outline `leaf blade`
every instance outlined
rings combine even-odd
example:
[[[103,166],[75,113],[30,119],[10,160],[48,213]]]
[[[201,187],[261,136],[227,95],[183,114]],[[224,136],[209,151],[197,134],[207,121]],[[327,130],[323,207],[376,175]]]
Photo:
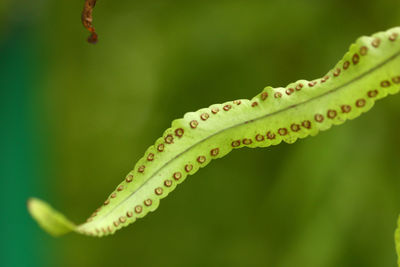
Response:
[[[214,159],[222,157],[234,149],[245,146],[252,147],[266,147],[284,142],[294,143],[297,139],[315,135],[336,125],[340,125],[349,119],[353,119],[372,108],[375,101],[388,95],[397,93],[400,88],[400,49],[398,37],[400,28],[398,27],[385,32],[378,33],[370,37],[362,37],[356,41],[338,64],[321,79],[311,81],[301,80],[282,88],[269,87],[251,100],[238,100],[214,105],[196,112],[187,113],[182,119],[174,120],[171,127],[146,152],[126,178],[112,193],[101,207],[83,224],[72,229],[77,232],[90,235],[101,236],[108,235],[157,209],[160,200],[165,197],[189,176],[195,173]],[[66,222],[61,220],[60,225]]]

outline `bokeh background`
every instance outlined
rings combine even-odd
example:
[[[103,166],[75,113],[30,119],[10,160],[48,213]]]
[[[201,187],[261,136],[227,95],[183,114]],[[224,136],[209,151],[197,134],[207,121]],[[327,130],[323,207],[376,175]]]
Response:
[[[133,167],[135,162],[172,121],[187,112],[228,100],[252,97],[268,85],[281,86],[302,78],[313,79],[321,76],[337,62],[357,37],[400,25],[400,2],[396,0],[313,0],[235,1],[125,0],[113,1],[99,0],[94,13],[95,26],[100,36],[99,44],[93,46],[85,42],[88,35],[79,22],[83,1],[0,0],[0,114],[1,118],[0,205],[0,265],[5,267],[24,266],[87,266],[195,266],[223,266],[392,267],[396,266],[393,234],[400,209],[400,96],[393,96],[379,102],[371,112],[356,120],[292,145],[282,145],[266,149],[244,149],[234,152],[191,177],[162,202],[158,210],[111,237],[97,239],[72,234],[56,239],[43,232],[26,212],[26,199],[31,196],[44,198],[79,223],[94,210]]]

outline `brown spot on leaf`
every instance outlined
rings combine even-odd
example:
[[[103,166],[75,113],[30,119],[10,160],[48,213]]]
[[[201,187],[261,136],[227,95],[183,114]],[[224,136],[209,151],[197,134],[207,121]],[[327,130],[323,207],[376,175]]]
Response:
[[[364,99],[358,99],[356,102],[356,106],[360,108],[365,106],[366,104],[366,100]]]
[[[380,86],[385,88],[390,86],[391,85],[390,81],[386,80],[384,81],[382,81],[380,85],[382,85]]]
[[[164,185],[167,187],[171,187],[172,185],[172,181],[168,179],[164,181]]]
[[[206,161],[206,157],[204,156],[200,156],[197,158],[197,162],[199,162],[201,164],[205,162]]]
[[[394,33],[396,32],[392,33],[389,37],[390,42],[391,41],[395,41],[398,37],[398,33]]]
[[[324,116],[321,114],[316,114],[314,118],[316,119],[314,120],[320,123],[322,123],[324,120]]]
[[[139,173],[143,173],[145,169],[145,166],[143,165],[139,167],[138,170]]]
[[[228,111],[233,107],[230,105],[226,105],[222,108],[226,111]]]
[[[148,199],[144,201],[144,205],[147,206],[147,207],[152,205],[152,200],[150,199]]]
[[[219,153],[219,148],[214,148],[216,149],[212,149],[210,153],[212,157],[213,156],[217,156]]]
[[[292,124],[291,127],[290,127],[293,132],[298,132],[300,129],[300,125],[296,124]]]
[[[233,146],[231,147],[236,147],[240,146],[241,143],[240,140],[236,140],[234,141],[233,141],[231,145]]]
[[[349,105],[342,105],[341,108],[342,112],[345,113],[349,113],[351,110],[351,106]]]
[[[367,54],[368,50],[369,49],[365,46],[362,46],[360,49],[360,53],[363,57],[364,56]]]
[[[296,86],[296,90],[299,91],[305,86],[301,83],[300,83]]]
[[[373,98],[377,96],[379,92],[377,91],[379,90],[372,90],[367,93],[367,94],[369,98]]]
[[[128,183],[132,182],[133,178],[133,176],[134,175],[130,174],[125,178],[127,179],[125,179],[127,183]]]
[[[309,82],[308,85],[309,87],[313,87],[318,83],[315,81],[311,81],[313,82]]]
[[[195,120],[192,120],[190,123],[190,127],[194,129],[198,126],[199,123]]]
[[[138,214],[141,213],[143,209],[141,205],[137,205],[134,210],[136,210],[134,211]]]
[[[288,134],[288,130],[285,128],[282,128],[278,129],[278,131],[279,135],[284,136]]]
[[[290,95],[294,93],[295,91],[295,89],[291,88],[289,88],[285,91],[287,95]]]
[[[212,110],[211,110],[213,114],[217,114],[219,111],[219,109],[217,108],[212,108]]]
[[[153,153],[149,153],[147,159],[149,161],[153,161],[154,159],[154,154]]]
[[[185,165],[185,170],[186,172],[190,172],[193,168],[193,165],[189,164]]]
[[[335,110],[328,110],[327,115],[328,118],[333,119],[337,116],[337,111]]]
[[[181,128],[179,128],[175,130],[175,135],[180,138],[181,137],[183,136],[184,132],[185,131]]]
[[[173,137],[170,133],[169,135],[167,135],[164,139],[167,144],[172,144],[173,142]]]
[[[160,144],[157,146],[157,150],[160,152],[163,152],[164,150],[164,146],[165,148],[164,144]]]
[[[326,82],[329,78],[329,76],[326,76],[321,79],[321,83],[322,83]]]
[[[163,189],[159,187],[155,189],[155,194],[157,195],[161,195],[163,193]]]
[[[181,179],[182,175],[180,172],[176,172],[173,174],[173,178],[177,181]],[[188,173],[191,169],[188,171],[187,171]],[[186,166],[188,166],[187,164]],[[190,166],[192,166],[191,164]]]
[[[379,38],[375,38],[371,43],[372,46],[376,48],[378,48],[380,46],[381,40]]]
[[[307,120],[302,122],[302,126],[307,129],[310,129],[311,127],[311,122]]]
[[[257,134],[255,138],[258,142],[264,141],[264,139],[265,139],[263,135],[259,134]]]
[[[268,131],[266,135],[268,139],[272,140],[276,138],[276,135],[270,131]]]
[[[200,115],[200,118],[204,121],[205,121],[209,118],[209,114],[208,113],[204,113]]]
[[[244,143],[242,144],[248,145],[252,144],[252,140],[250,139],[245,138],[245,140],[244,138],[242,142]]]
[[[268,97],[268,93],[267,92],[263,92],[262,94],[261,92],[261,98],[264,102]]]

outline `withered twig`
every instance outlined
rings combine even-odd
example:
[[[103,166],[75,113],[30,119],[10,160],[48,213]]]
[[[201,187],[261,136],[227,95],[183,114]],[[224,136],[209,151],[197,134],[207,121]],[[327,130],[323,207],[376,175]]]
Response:
[[[82,22],[85,28],[89,30],[91,33],[91,34],[88,39],[88,42],[93,44],[97,42],[98,38],[98,36],[96,32],[95,33],[95,29],[92,25],[93,17],[92,18],[93,9],[95,6],[97,0],[85,0],[85,3],[84,8],[82,14]]]

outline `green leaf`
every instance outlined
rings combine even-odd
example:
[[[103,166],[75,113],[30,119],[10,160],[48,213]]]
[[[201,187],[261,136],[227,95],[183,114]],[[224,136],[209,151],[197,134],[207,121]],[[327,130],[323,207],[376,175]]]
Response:
[[[397,223],[397,225],[398,225],[396,230],[395,233],[395,240],[396,248],[398,259],[398,266],[400,266],[400,215]]]
[[[186,113],[182,119],[174,120],[171,127],[148,149],[122,183],[118,185],[101,207],[97,209],[85,223],[76,226],[46,204],[36,199],[29,200],[29,210],[33,216],[45,230],[54,235],[59,235],[72,231],[87,235],[100,236],[109,235],[143,217],[158,207],[160,200],[171,192],[190,175],[209,164],[211,160],[223,157],[233,149],[244,147],[266,147],[284,142],[293,144],[297,139],[316,135],[321,131],[329,129],[333,125],[339,125],[349,119],[353,119],[372,108],[376,100],[398,92],[400,88],[400,28],[396,27],[387,31],[375,34],[371,37],[361,37],[353,44],[343,58],[322,78],[311,81],[301,80],[280,88],[267,87],[261,93],[250,100],[243,99],[214,105],[194,112]]]

